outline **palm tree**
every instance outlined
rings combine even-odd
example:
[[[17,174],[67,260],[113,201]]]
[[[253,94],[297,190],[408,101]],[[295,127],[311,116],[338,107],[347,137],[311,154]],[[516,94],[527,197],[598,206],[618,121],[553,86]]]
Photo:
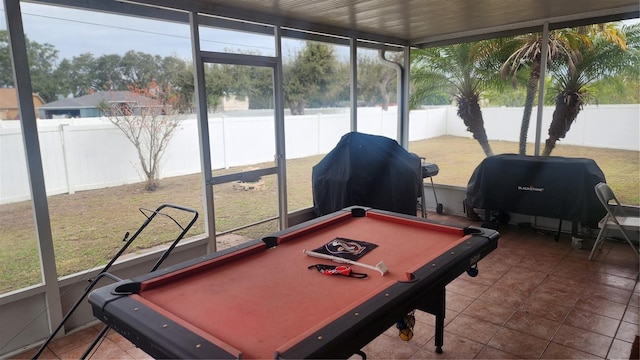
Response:
[[[604,26],[598,25],[574,30],[588,35],[585,41],[578,42],[573,50],[576,56],[571,66],[565,63],[551,70],[551,74],[553,77],[556,109],[555,108],[542,155],[546,156],[550,155],[558,140],[565,137],[583,106],[593,99],[592,86],[597,81],[610,79],[617,74],[622,74],[637,78],[640,71],[640,24],[620,28],[615,24],[608,24]]]
[[[529,69],[529,77],[526,89],[526,95],[520,133],[519,144],[519,154],[526,155],[526,148],[528,132],[532,110],[536,95],[539,81],[542,62],[542,49],[543,41],[542,34],[538,33],[531,33],[514,37],[507,42],[507,48],[516,48],[503,64],[500,70],[501,75],[504,77],[510,76],[514,81],[514,87],[517,75],[525,69]],[[548,44],[547,61],[549,65],[556,59],[564,55],[571,62],[570,49],[570,44],[575,42],[575,34],[562,30],[550,31]]]
[[[413,87],[410,102],[413,106],[436,94],[448,93],[454,98],[457,104],[457,113],[482,148],[486,156],[492,156],[493,152],[488,141],[480,105],[480,95],[490,78],[489,73],[480,66],[486,59],[487,54],[488,42],[478,42],[476,43],[463,43],[437,48],[422,49],[412,52],[411,78]]]

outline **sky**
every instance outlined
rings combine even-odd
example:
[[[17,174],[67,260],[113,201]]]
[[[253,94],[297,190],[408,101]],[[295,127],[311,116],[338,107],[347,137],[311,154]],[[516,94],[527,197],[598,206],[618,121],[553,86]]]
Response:
[[[176,56],[186,59],[191,59],[191,50],[190,33],[188,24],[180,24],[123,16],[27,3],[21,3],[24,31],[29,40],[53,45],[59,52],[59,59],[70,59],[83,53],[90,52],[97,56],[105,54],[123,54],[130,49],[160,56]],[[234,49],[245,52],[258,52],[263,55],[275,55],[273,40],[269,37],[237,32],[220,30],[216,31],[201,31],[201,50],[220,51],[227,49]],[[2,17],[0,29],[6,29],[4,6],[0,10]]]

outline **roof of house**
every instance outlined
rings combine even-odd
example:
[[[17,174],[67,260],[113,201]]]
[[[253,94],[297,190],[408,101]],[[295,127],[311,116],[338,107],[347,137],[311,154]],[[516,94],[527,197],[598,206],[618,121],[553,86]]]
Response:
[[[102,102],[128,102],[132,101],[137,97],[142,97],[144,96],[128,91],[102,91],[91,94],[73,98],[66,98],[48,103],[40,107],[42,109],[63,109],[75,108],[73,109],[82,108],[96,108]]]

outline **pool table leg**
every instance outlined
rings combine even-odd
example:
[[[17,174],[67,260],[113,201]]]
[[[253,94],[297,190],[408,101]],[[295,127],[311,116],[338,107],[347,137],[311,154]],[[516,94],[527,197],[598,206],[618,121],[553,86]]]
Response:
[[[436,353],[443,353],[442,347],[443,345],[444,331],[445,307],[445,297],[446,293],[444,285],[436,289],[432,289],[423,301],[419,309],[429,313],[435,315],[435,339]]]

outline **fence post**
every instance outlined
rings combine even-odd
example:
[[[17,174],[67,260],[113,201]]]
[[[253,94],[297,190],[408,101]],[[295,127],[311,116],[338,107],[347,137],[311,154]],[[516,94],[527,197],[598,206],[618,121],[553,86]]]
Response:
[[[64,173],[66,181],[68,194],[75,194],[75,189],[70,174],[70,164],[69,166],[71,152],[67,143],[68,139],[72,137],[70,132],[68,123],[61,123],[60,128],[61,144],[63,152],[64,169]]]
[[[227,143],[226,138],[227,135],[226,130],[226,117],[225,115],[221,115],[222,123],[221,121],[222,127],[222,154],[223,168],[228,170],[230,166],[229,166],[227,162],[227,158],[226,143]]]
[[[316,119],[316,140],[317,144],[316,149],[316,154],[320,154],[321,152],[321,132],[322,134],[321,127],[323,122],[322,121],[322,114],[317,114]]]

